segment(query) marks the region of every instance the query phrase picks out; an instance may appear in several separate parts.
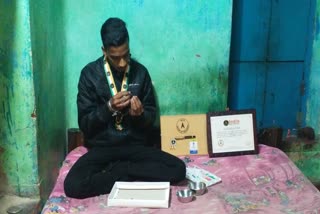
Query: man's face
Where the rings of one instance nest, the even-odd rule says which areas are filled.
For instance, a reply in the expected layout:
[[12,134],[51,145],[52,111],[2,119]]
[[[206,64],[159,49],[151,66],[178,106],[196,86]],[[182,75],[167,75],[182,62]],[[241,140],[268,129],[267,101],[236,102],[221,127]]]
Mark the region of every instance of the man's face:
[[130,51],[128,42],[126,42],[122,45],[118,46],[111,46],[107,49],[102,48],[104,56],[108,59],[108,61],[116,70],[120,72],[124,72],[126,69],[130,61]]

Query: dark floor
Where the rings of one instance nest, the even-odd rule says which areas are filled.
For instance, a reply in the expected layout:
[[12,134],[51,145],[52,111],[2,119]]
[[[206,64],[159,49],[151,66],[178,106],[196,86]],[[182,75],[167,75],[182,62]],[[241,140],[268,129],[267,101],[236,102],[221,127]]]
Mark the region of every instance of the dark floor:
[[12,195],[0,195],[0,214],[38,214],[39,210],[39,198],[25,198]]

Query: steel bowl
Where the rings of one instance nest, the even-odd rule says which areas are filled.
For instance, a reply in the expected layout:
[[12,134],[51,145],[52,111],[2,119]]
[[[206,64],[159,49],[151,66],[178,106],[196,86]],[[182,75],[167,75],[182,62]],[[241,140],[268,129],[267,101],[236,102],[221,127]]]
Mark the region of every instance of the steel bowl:
[[202,195],[205,193],[206,193],[207,189],[206,184],[203,182],[190,182],[188,185],[189,189],[197,196]]
[[178,200],[183,203],[187,203],[192,201],[194,198],[193,192],[189,189],[185,189],[177,191],[176,195],[177,195]]

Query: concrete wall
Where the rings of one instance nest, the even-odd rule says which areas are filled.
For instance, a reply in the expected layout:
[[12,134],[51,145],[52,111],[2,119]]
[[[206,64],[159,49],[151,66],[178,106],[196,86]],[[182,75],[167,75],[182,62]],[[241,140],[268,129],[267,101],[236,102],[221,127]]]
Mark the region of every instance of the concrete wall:
[[19,195],[34,196],[40,194],[45,201],[52,188],[65,153],[66,129],[70,127],[77,127],[76,92],[81,68],[87,63],[101,56],[101,45],[99,32],[101,25],[108,17],[117,16],[124,19],[127,23],[131,39],[132,55],[148,68],[152,77],[157,95],[161,115],[172,114],[204,113],[208,111],[225,109],[226,104],[232,4],[231,0],[217,0],[213,1],[161,0],[148,1],[140,0],[127,1],[85,0],[52,1],[40,0],[19,0],[14,1],[0,0],[0,58],[0,127],[1,167],[0,174],[4,189],[8,189]]
[[314,20],[314,27],[313,34],[314,36],[312,46],[312,54],[310,71],[310,75],[307,80],[308,81],[307,96],[307,100],[306,105],[307,103],[306,116],[306,124],[314,128],[317,134],[320,135],[320,98],[319,100],[320,94],[320,32],[320,0],[317,0],[316,7],[316,12]]
[[19,195],[39,195],[39,188],[44,199],[50,192],[65,152],[66,127],[77,127],[76,98],[77,84],[81,68],[87,63],[101,55],[99,29],[104,20],[111,16],[119,16],[127,22],[131,37],[132,55],[148,67],[152,76],[158,97],[161,114],[190,113],[197,113],[215,109],[223,109],[226,105],[227,78],[231,19],[231,1],[209,1],[205,2],[173,1],[109,1],[98,0],[94,1],[57,1],[33,0],[10,1],[0,0],[0,8],[6,8],[0,11],[1,16],[0,23],[0,53],[2,59],[0,63],[0,119],[1,175],[2,191],[6,189]]
[[0,0],[0,99],[0,192],[8,192],[24,196],[36,195],[39,193],[38,184],[38,171],[37,152],[36,129],[36,120],[31,116],[35,108],[35,101],[32,62],[30,26],[29,1],[25,0],[10,1]]
[[[78,126],[77,122],[76,101],[77,84],[81,68],[88,62],[101,56],[99,29],[104,20],[112,15],[123,18],[127,23],[131,37],[130,43],[133,56],[147,66],[153,79],[158,99],[161,114],[202,113],[212,110],[224,109],[226,102],[232,1],[228,0],[203,1],[171,0],[163,1],[157,0],[153,1],[135,0],[131,1],[81,0],[56,1],[36,0],[0,0],[0,155],[0,192],[7,191],[25,196],[39,195],[39,182],[43,199],[50,192],[65,152],[66,128]],[[319,97],[320,91],[320,43],[319,38],[320,0],[317,0],[317,4],[310,68],[309,86],[307,90],[307,115],[306,124],[314,127],[319,135],[320,125]]]
[[62,1],[28,0],[10,1],[0,0],[0,55],[1,59],[0,64],[0,160],[0,192],[12,193],[21,196],[37,196],[41,193],[44,199],[49,194],[55,181],[60,166],[65,154],[66,136],[65,115],[64,58],[65,48],[63,13],[63,6]]
[[226,106],[228,75],[229,53],[231,26],[232,0],[196,1],[181,0],[177,1],[171,0],[140,0],[128,1],[96,0],[90,1],[82,0],[67,0],[65,6],[66,51],[65,72],[67,119],[67,127],[78,127],[76,101],[77,85],[81,69],[86,64],[102,55],[101,49],[100,28],[102,24],[107,18],[117,16],[126,21],[130,36],[130,43],[132,55],[147,67],[152,77],[158,100],[161,115],[201,113],[216,110],[223,110]]
[[66,138],[65,94],[64,75],[67,71],[64,70],[65,45],[64,10],[63,0],[56,0],[52,1],[42,0],[30,0],[31,21],[32,43],[32,53],[34,77],[36,102],[37,109],[36,113],[37,125],[37,141],[38,151],[39,169],[40,191],[42,199],[46,199],[48,195],[51,191],[56,179],[60,167],[65,154]]

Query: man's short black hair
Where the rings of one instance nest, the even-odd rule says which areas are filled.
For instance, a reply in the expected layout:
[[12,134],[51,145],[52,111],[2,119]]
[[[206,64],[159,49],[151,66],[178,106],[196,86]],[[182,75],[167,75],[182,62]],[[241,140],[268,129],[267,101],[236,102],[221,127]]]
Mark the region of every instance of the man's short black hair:
[[104,23],[101,28],[100,32],[103,45],[105,49],[109,48],[111,46],[119,46],[123,44],[128,41],[129,41],[129,35],[126,27],[126,23],[122,20],[118,18],[108,18]]

